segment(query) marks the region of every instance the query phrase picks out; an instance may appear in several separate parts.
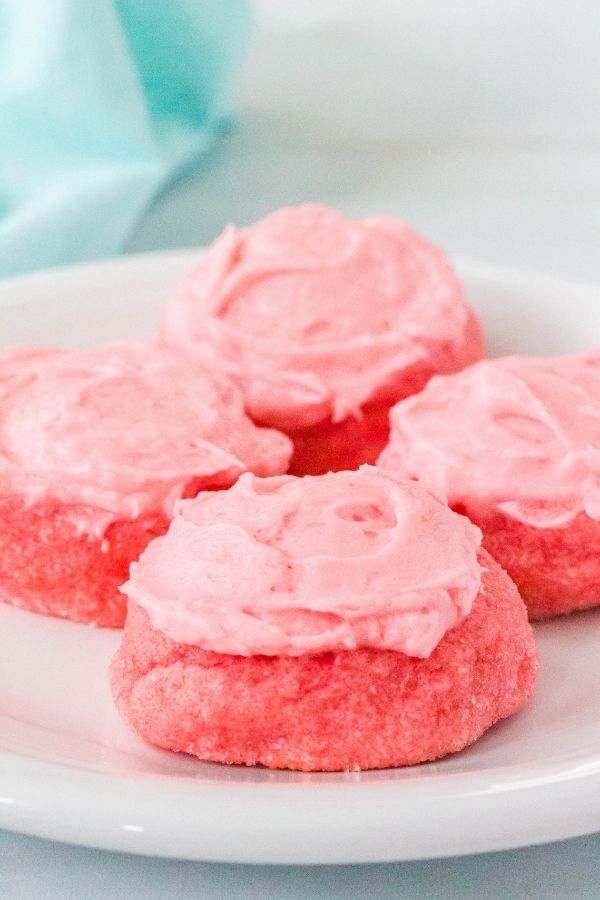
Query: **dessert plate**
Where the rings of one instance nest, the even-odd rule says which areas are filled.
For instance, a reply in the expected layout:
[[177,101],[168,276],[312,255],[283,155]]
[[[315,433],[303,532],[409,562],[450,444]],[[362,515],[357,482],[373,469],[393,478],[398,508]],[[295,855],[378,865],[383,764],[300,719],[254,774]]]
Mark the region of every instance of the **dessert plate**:
[[[0,827],[59,840],[136,853],[246,863],[353,863],[424,858],[498,850],[600,831],[600,611],[592,611],[536,626],[542,665],[538,692],[526,711],[492,729],[470,749],[440,762],[406,769],[359,773],[303,774],[214,765],[147,747],[121,724],[113,708],[106,682],[106,666],[118,643],[120,634],[38,616],[0,605]],[[165,301],[180,275],[195,262],[197,251],[146,255],[33,275],[0,283],[0,343],[29,342],[83,346],[111,339],[152,336]],[[458,260],[470,300],[482,318],[492,354],[569,352],[600,344],[600,292]]]

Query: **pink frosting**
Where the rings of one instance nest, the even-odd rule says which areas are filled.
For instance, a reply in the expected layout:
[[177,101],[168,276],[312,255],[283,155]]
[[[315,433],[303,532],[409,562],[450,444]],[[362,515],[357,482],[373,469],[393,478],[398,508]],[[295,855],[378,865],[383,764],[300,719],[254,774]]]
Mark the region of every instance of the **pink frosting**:
[[433,378],[423,392],[398,404],[392,411],[390,444],[379,459],[380,467],[420,479],[453,506],[468,505],[469,511],[485,517],[496,509],[515,519],[538,528],[562,527],[581,512],[600,520],[600,350],[574,355],[545,358],[509,357],[479,363],[456,375]]
[[230,226],[210,248],[199,266],[187,277],[167,309],[161,332],[161,341],[227,372],[242,387],[247,409],[254,419],[285,428],[306,427],[331,416],[335,422],[356,414],[368,400],[388,397],[391,403],[406,394],[406,373],[425,364],[439,372],[455,371],[484,355],[481,335],[458,282],[444,255],[399,221],[388,217],[353,221],[320,205],[281,209],[241,232]]
[[264,475],[285,472],[291,451],[290,441],[280,433],[255,427],[243,412],[241,395],[234,386],[198,368],[191,372],[189,365],[174,354],[138,343],[124,343],[93,350],[75,351],[35,347],[16,347],[0,349],[0,492],[22,494],[28,504],[50,499],[74,506],[73,514],[83,530],[100,531],[113,520],[159,511],[171,514],[176,502],[188,488],[230,485],[247,468]]
[[452,512],[419,485],[386,474],[368,465],[356,471],[301,478],[289,476],[261,479],[246,473],[228,492],[202,493],[196,499],[180,503],[166,536],[154,540],[131,568],[130,580],[121,590],[146,610],[154,626],[176,641],[223,653],[243,655],[295,655],[369,647],[395,650],[417,657],[427,657],[447,631],[468,615],[481,584],[481,571],[476,557],[482,534],[468,520]]

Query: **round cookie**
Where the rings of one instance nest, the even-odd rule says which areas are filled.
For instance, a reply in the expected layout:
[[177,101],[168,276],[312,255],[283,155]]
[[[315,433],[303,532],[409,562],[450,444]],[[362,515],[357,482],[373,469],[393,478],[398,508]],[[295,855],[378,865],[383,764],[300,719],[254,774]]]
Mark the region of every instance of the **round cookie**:
[[123,717],[149,743],[212,761],[313,771],[354,770],[406,765],[432,760],[467,747],[495,722],[518,711],[531,696],[537,674],[537,655],[525,608],[513,583],[485,551],[478,550],[479,531],[416,485],[364,467],[357,472],[310,478],[257,479],[246,475],[219,497],[205,494],[181,504],[167,535],[153,542],[132,569],[128,584],[129,612],[121,646],[111,665],[110,677],[114,698]]
[[166,514],[157,513],[111,522],[99,537],[82,532],[59,501],[42,502],[28,509],[22,497],[0,497],[0,600],[30,611],[103,626],[121,627],[125,622],[126,600],[118,589],[127,576],[131,561],[137,558],[150,541],[166,531],[170,520]]
[[119,344],[94,350],[73,351],[34,347],[17,347],[0,349],[0,599],[22,608],[100,625],[121,626],[126,616],[126,599],[117,588],[126,579],[130,563],[154,537],[165,532],[177,500],[203,489],[227,487],[249,468],[265,475],[284,472],[291,454],[290,440],[275,431],[257,428],[244,414],[241,398],[235,386],[198,368],[194,372],[175,354],[141,344]]
[[227,373],[242,389],[246,410],[255,422],[285,431],[292,439],[296,448],[289,472],[300,475],[356,468],[362,463],[373,463],[388,439],[388,409],[399,400],[421,389],[433,374],[457,371],[485,355],[480,326],[465,300],[461,286],[444,255],[397,219],[379,217],[356,222],[317,204],[279,210],[250,227],[238,231],[230,226],[212,245],[198,267],[187,276],[167,308],[161,328],[161,341],[191,359]]
[[545,618],[600,604],[600,352],[593,352],[546,358],[511,357],[481,362],[456,375],[434,378],[420,395],[399,403],[392,411],[390,442],[377,463],[385,470],[420,480],[483,529],[483,545],[506,570],[517,585],[532,618]]

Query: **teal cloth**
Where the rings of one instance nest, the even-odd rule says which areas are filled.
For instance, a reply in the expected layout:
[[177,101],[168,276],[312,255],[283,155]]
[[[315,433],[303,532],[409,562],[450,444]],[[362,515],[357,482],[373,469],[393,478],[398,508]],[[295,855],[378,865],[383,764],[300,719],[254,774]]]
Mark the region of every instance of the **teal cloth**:
[[175,173],[203,153],[227,124],[232,85],[249,36],[251,17],[245,0],[0,0],[0,276],[119,253],[149,202]]

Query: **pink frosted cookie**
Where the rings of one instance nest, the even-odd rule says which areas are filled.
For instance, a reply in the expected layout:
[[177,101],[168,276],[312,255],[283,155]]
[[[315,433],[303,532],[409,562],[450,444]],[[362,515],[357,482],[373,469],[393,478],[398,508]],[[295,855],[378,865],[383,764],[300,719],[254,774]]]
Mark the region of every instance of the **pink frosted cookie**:
[[478,363],[461,373],[433,379],[421,394],[400,403],[392,410],[390,443],[378,462],[386,470],[422,480],[456,510],[465,514],[483,530],[483,545],[509,573],[517,585],[533,618],[542,618],[600,604],[600,351],[547,358],[510,357]]
[[532,695],[538,660],[525,608],[511,580],[480,547],[481,532],[418,486],[364,465],[360,470],[299,479],[291,477],[261,479],[244,474],[231,490],[182,502],[166,535],[152,542],[132,569],[124,589],[131,601],[122,644],[113,661],[110,675],[114,697],[124,718],[150,743],[213,761],[304,770],[352,770],[414,764],[460,750],[476,740],[491,724],[519,710]]
[[434,373],[457,371],[485,355],[480,327],[445,256],[398,220],[383,217],[354,221],[317,204],[279,210],[245,230],[228,227],[182,284],[166,311],[161,331],[161,341],[191,358],[228,373],[242,389],[247,411],[257,423],[281,429],[291,436],[296,449],[289,471],[299,475],[354,468],[364,462],[374,462],[388,437],[388,410],[395,402],[421,389]]
[[244,414],[241,397],[234,386],[199,369],[192,371],[177,355],[133,342],[80,352],[36,347],[16,347],[0,349],[0,599],[28,610],[104,625],[123,625],[127,603],[117,587],[126,579],[130,561],[137,558],[149,541],[166,530],[176,501],[201,489],[228,487],[247,469],[266,475],[285,472],[291,452],[290,440],[275,431],[257,428]]

